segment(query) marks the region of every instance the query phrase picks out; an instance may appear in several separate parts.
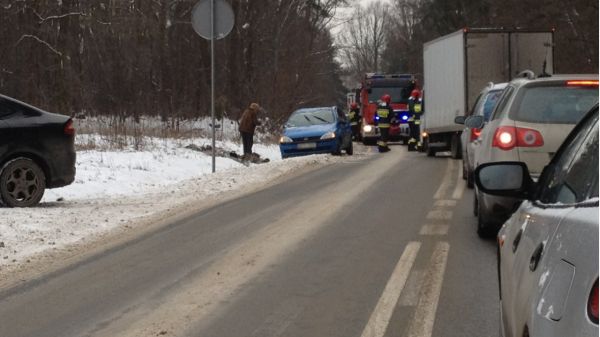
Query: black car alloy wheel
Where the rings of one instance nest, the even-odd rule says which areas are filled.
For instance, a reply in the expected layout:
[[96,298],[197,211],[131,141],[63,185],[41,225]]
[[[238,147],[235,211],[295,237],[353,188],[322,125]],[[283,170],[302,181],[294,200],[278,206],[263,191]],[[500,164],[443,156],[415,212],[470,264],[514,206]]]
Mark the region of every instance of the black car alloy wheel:
[[45,175],[39,166],[33,160],[26,158],[17,158],[7,163],[0,173],[0,197],[4,204],[10,207],[28,207],[37,204],[42,198],[46,184]]

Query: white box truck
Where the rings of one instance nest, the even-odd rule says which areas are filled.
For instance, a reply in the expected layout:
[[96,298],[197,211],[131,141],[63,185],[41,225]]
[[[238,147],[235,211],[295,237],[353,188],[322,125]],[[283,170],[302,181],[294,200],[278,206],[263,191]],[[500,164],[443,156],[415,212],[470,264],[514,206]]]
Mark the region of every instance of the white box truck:
[[423,148],[430,157],[441,151],[451,151],[453,158],[457,159],[461,157],[460,136],[464,126],[453,123],[455,117],[465,115],[473,105],[480,91],[490,82],[496,83],[507,82],[524,70],[531,70],[538,74],[553,74],[553,31],[535,31],[475,28],[466,28],[424,44],[424,111],[421,129]]

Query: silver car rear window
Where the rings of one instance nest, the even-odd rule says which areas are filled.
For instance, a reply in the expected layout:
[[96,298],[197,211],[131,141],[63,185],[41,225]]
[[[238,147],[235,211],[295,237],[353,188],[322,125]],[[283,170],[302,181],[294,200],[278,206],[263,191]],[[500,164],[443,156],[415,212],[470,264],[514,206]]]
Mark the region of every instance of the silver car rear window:
[[598,88],[586,86],[567,86],[563,84],[556,84],[554,85],[549,85],[529,87],[525,87],[521,94],[516,98],[514,103],[510,110],[510,118],[518,121],[551,124],[576,124],[598,101]]

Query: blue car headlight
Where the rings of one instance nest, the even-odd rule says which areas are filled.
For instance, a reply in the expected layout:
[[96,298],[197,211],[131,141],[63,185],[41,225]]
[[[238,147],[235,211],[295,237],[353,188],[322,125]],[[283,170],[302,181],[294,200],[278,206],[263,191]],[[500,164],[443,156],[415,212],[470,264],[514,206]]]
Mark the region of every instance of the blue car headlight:
[[285,136],[281,136],[279,142],[282,144],[287,143],[291,143],[294,141],[289,137]]
[[328,132],[326,133],[320,137],[321,140],[334,139],[336,136],[335,132]]

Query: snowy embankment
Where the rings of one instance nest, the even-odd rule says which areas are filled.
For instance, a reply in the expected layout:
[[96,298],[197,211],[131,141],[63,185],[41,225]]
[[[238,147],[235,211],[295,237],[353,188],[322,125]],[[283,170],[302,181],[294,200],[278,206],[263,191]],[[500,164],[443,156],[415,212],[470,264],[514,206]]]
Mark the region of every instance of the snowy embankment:
[[[287,174],[311,166],[318,166],[337,161],[343,158],[324,155],[295,158],[282,161],[277,144],[255,144],[253,151],[272,161],[265,164],[252,164],[248,167],[230,159],[216,157],[216,173],[212,174],[212,157],[184,147],[191,144],[199,146],[211,144],[211,140],[207,138],[172,139],[143,137],[144,145],[143,150],[133,150],[132,145],[116,151],[103,149],[101,135],[78,135],[76,139],[79,149],[93,143],[95,149],[77,151],[77,173],[75,182],[63,188],[48,190],[38,207],[22,209],[0,208],[0,276],[33,263],[53,259],[62,253],[69,252],[73,255],[87,246],[108,236],[137,229],[170,216],[194,209],[210,200],[219,200],[238,193],[251,191],[266,185]],[[217,142],[217,147],[241,153],[241,144],[224,139]]]

